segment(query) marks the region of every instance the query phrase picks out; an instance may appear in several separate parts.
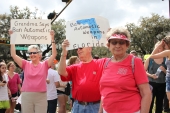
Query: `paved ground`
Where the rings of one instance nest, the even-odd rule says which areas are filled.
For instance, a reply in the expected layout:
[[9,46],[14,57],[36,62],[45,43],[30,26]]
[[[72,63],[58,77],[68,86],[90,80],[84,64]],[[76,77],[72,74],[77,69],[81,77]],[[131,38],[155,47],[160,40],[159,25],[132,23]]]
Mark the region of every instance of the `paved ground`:
[[[17,110],[14,110],[14,113],[22,113]],[[67,113],[72,113],[68,111]],[[57,111],[55,112],[57,113]]]

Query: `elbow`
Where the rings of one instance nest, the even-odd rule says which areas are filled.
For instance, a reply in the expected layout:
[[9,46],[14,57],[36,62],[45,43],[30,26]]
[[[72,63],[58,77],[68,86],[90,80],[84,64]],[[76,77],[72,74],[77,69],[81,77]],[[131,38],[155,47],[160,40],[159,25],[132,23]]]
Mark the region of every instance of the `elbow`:
[[61,76],[67,76],[68,75],[67,72],[63,72],[58,70],[58,74]]

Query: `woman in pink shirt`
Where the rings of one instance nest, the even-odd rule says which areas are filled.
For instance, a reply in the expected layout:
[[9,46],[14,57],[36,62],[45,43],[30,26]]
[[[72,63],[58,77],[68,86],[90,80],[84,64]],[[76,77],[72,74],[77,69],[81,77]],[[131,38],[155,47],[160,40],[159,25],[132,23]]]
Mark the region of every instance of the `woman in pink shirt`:
[[[113,56],[111,59],[107,59],[105,64],[104,67],[102,76],[100,82],[101,97],[101,101],[104,113],[148,113],[149,111],[151,100],[151,93],[148,82],[148,79],[141,59],[137,57],[135,58],[131,55],[127,54],[126,52],[130,44],[130,35],[128,31],[126,29],[122,28],[117,28],[113,29],[110,29],[107,35],[108,44],[107,45]],[[133,71],[132,64],[132,58],[134,58],[134,69]],[[101,108],[100,111],[102,112]]]
[[[56,47],[54,37],[54,31],[51,31],[50,34],[51,34],[52,50],[52,55],[46,60],[42,62],[40,61],[41,59],[41,52],[40,48],[36,45],[32,45],[28,47],[28,52],[30,61],[25,60],[20,57],[17,55],[16,54],[15,44],[11,44],[11,55],[15,62],[23,69],[24,73],[24,79],[21,90],[22,94],[21,95],[21,100],[22,106],[21,104],[22,109],[22,113],[46,113],[47,111],[47,97],[46,90],[47,92],[46,85],[46,81],[48,70],[52,64],[54,59],[55,59],[57,53],[56,51]],[[9,31],[10,36],[11,35],[13,31]]]
[[19,74],[14,72],[16,68],[15,63],[14,65],[14,61],[13,63],[12,61],[8,63],[7,66],[8,72],[7,73],[9,82],[8,80],[8,87],[11,92],[12,96],[11,95],[10,105],[10,109],[8,109],[6,113],[14,113],[14,109],[16,105],[16,101],[14,101],[18,98],[16,98],[18,95],[18,89],[20,92],[21,87],[20,82]]

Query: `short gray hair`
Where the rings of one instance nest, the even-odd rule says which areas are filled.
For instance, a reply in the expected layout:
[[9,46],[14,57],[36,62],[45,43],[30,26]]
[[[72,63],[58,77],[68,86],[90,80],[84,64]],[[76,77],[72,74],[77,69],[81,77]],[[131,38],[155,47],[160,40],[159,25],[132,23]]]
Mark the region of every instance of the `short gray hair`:
[[33,49],[37,49],[38,52],[42,52],[41,51],[38,45],[30,45],[28,48],[28,52],[29,50],[35,48]]

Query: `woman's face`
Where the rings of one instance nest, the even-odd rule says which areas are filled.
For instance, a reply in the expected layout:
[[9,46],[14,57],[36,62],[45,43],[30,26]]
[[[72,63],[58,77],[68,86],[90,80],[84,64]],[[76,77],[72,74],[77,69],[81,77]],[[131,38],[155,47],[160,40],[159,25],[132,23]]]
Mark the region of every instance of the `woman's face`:
[[4,64],[5,65],[1,65],[0,69],[1,73],[4,73],[2,74],[6,73],[6,65]]
[[28,53],[31,61],[36,61],[40,60],[40,56],[41,57],[38,50],[34,48],[30,49]]
[[128,48],[128,46],[126,44],[126,40],[116,39],[111,39],[108,45],[109,49],[113,55],[118,55],[118,56],[120,55],[124,55],[126,52]]
[[9,71],[15,71],[16,67],[14,63],[11,63],[9,67]]

